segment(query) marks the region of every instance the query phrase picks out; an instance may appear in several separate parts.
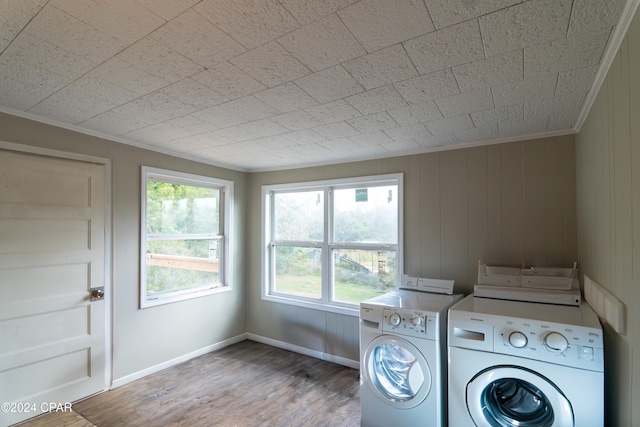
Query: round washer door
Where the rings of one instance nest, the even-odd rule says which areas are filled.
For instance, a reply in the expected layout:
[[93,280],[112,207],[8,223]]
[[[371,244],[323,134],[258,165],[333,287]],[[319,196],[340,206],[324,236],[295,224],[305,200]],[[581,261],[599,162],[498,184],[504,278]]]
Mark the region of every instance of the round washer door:
[[478,427],[500,427],[569,427],[575,425],[573,411],[570,403],[560,389],[548,379],[537,373],[526,368],[515,366],[496,366],[483,371],[472,379],[467,385],[466,394],[467,406],[472,419]]
[[396,408],[405,409],[412,408],[420,404],[427,396],[431,388],[432,376],[429,366],[424,356],[415,345],[399,337],[387,335],[382,335],[372,341],[365,351],[363,359],[364,366],[362,370],[364,381],[378,397],[386,403]]

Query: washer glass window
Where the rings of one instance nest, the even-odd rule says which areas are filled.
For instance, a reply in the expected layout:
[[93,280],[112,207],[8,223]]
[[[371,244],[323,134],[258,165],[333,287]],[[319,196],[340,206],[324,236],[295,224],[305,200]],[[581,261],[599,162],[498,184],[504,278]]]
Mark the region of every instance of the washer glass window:
[[548,427],[553,426],[554,418],[554,413],[549,401],[540,389],[526,381],[514,378],[503,378],[493,382],[485,388],[481,396],[481,401],[487,420],[495,427],[525,426]]
[[388,343],[377,346],[374,350],[372,356],[372,379],[378,390],[388,398],[392,400],[401,401],[405,401],[413,398],[424,382],[424,375],[420,366],[416,363],[416,357],[409,351],[403,347],[396,344]]
[[424,357],[416,347],[410,343],[397,337],[381,336],[374,340],[366,351],[364,359],[366,368],[365,379],[371,388],[380,399],[398,408],[411,408],[421,403],[428,394],[431,388],[431,375],[429,367]]
[[523,367],[513,366],[497,366],[485,370],[474,377],[467,385],[467,406],[472,419],[479,425],[489,425],[493,427],[543,427],[574,426],[573,410],[565,395],[547,378],[535,372]]

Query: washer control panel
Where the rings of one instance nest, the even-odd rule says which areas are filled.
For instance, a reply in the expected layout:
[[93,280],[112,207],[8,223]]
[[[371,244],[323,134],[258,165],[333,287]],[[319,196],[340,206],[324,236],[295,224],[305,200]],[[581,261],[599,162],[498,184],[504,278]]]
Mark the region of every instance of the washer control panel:
[[507,318],[502,322],[494,324],[494,352],[528,358],[599,371],[603,369],[603,336],[600,330],[582,327],[517,319],[512,320]]
[[438,327],[438,318],[420,310],[416,310],[397,308],[385,308],[383,312],[382,331],[400,335],[404,335],[435,340]]

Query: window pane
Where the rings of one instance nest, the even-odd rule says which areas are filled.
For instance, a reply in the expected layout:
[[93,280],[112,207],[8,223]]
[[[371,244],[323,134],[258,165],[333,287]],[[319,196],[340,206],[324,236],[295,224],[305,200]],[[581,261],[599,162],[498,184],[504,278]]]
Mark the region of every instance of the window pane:
[[307,192],[277,193],[274,195],[275,201],[274,211],[275,219],[275,226],[274,239],[278,241],[322,241],[324,238],[324,193],[321,191],[309,191]]
[[371,243],[383,243],[396,244],[398,228],[398,201],[397,186],[392,186],[355,188],[343,189],[335,189],[334,194],[334,242]]
[[272,289],[278,293],[282,293],[317,299],[321,298],[321,283],[322,279],[321,262],[322,253],[321,249],[313,248],[289,246],[277,246],[274,248],[275,258],[275,282]]
[[334,301],[355,303],[387,292],[395,289],[396,265],[396,251],[371,250],[339,249],[333,251],[334,278],[333,283]]
[[163,293],[185,290],[195,288],[216,286],[220,284],[220,268],[221,240],[151,240],[147,241],[146,270],[147,299],[154,299]]
[[147,181],[147,234],[219,234],[219,205],[220,191],[216,189],[153,181]]

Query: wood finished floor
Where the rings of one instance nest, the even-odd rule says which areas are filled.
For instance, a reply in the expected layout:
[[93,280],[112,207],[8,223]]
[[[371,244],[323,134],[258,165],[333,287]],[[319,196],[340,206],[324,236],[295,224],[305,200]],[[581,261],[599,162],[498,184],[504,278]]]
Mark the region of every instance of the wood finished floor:
[[66,426],[73,427],[146,426],[209,426],[230,427],[261,426],[314,426],[341,427],[360,426],[360,408],[358,371],[350,368],[247,340],[218,351],[207,354],[74,404],[73,412],[44,415],[20,425],[20,427]]

